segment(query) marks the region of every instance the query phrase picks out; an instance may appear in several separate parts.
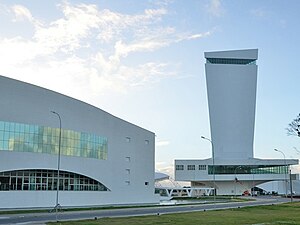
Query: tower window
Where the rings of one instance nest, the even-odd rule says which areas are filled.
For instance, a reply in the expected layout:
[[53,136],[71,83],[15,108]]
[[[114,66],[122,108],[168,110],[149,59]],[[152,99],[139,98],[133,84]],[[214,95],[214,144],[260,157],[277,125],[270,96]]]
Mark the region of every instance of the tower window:
[[229,58],[206,58],[206,63],[209,64],[228,64],[245,65],[249,65],[253,64],[256,65],[256,59],[245,59]]

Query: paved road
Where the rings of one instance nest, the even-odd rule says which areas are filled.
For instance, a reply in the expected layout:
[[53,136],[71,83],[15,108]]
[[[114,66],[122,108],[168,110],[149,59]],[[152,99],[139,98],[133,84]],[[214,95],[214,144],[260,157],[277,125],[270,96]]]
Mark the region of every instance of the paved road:
[[[281,198],[258,198],[257,201],[240,202],[230,203],[206,204],[196,205],[184,205],[168,206],[137,208],[112,209],[106,210],[85,211],[67,212],[63,212],[58,214],[58,220],[62,221],[69,220],[75,220],[90,219],[108,217],[125,217],[130,216],[153,215],[161,214],[178,213],[209,210],[232,208],[261,205],[266,205],[277,204],[289,201],[289,199]],[[49,221],[56,221],[56,217],[55,213],[34,213],[32,214],[26,214],[4,215],[0,215],[0,224],[17,224],[21,225],[30,224],[43,224]]]

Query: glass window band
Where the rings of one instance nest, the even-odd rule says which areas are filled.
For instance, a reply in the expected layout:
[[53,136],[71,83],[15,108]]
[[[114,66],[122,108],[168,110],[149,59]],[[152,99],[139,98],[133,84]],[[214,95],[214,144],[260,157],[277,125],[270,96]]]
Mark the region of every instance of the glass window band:
[[19,170],[13,171],[0,172],[0,191],[56,191],[59,185],[59,190],[68,191],[110,191],[106,186],[94,179],[78,174],[65,171],[60,171],[59,179],[57,170]]
[[256,65],[256,59],[244,59],[228,58],[206,58],[206,63],[211,64],[227,64],[244,65]]
[[[288,166],[283,165],[277,166],[279,165],[245,165],[241,166],[233,165],[216,165],[214,168],[215,168],[215,174],[287,174],[288,172]],[[208,168],[208,174],[213,174],[213,167],[209,165]]]
[[[54,128],[42,126],[0,121],[0,150],[7,151],[28,152],[52,154],[58,154],[59,146],[59,128]],[[107,160],[108,143],[107,138],[88,133],[72,131],[72,130],[61,129],[61,155],[70,156],[75,156],[87,158],[92,158],[104,160]]]

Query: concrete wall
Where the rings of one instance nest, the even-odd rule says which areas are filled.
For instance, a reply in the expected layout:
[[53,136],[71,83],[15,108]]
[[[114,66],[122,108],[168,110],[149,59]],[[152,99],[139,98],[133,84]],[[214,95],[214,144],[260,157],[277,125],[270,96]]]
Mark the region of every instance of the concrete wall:
[[[246,158],[253,158],[253,145],[255,116],[256,96],[257,74],[257,65],[216,64],[205,63],[209,110],[211,133],[211,137],[214,144],[215,158],[229,159]],[[240,54],[234,57],[238,58],[247,58],[248,51],[244,53],[242,50],[237,52]],[[226,58],[228,53],[224,52],[223,54],[218,54],[217,58]],[[206,57],[214,57],[213,56],[206,55]],[[257,50],[252,51],[257,52]]]
[[[108,159],[104,160],[76,157],[61,156],[61,170],[77,173],[90,177],[100,182],[110,189],[110,192],[61,192],[61,205],[91,205],[114,204],[149,203],[157,202],[158,198],[154,194],[154,162],[155,134],[116,117],[98,108],[77,100],[43,88],[0,76],[0,100],[1,104],[0,117],[1,121],[15,122],[53,127],[59,127],[58,118],[49,111],[54,110],[60,114],[62,121],[62,128],[82,132],[91,133],[108,138]],[[21,169],[57,169],[57,156],[48,154],[36,153],[0,151],[0,172]],[[14,191],[0,192],[0,208],[15,207],[38,207],[53,206],[54,192],[42,191]],[[126,169],[130,169],[130,174],[126,174]],[[130,186],[125,182],[130,180]],[[130,162],[125,158],[130,157]]]

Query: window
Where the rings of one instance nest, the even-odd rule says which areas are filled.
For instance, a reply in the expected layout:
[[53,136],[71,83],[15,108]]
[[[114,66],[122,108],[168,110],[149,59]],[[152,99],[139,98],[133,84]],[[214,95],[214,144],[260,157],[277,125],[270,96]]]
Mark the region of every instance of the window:
[[[28,152],[52,154],[58,154],[59,144],[59,137],[60,129],[42,126],[24,124],[0,121],[0,150],[9,151]],[[100,159],[105,160],[107,159],[107,138],[101,137],[94,134],[61,129],[61,146],[60,144],[61,155]]]
[[206,170],[206,165],[199,165],[199,170]]
[[127,185],[130,185],[130,181],[125,181],[126,186]]
[[187,170],[195,170],[195,165],[188,165],[187,168]]
[[149,145],[149,140],[145,140],[145,145]]
[[246,59],[230,58],[206,58],[206,63],[211,64],[228,64],[243,65],[247,65],[256,64],[256,59]]
[[127,137],[125,138],[127,143],[130,143],[131,142],[131,138],[129,137]]
[[149,182],[146,181],[145,184],[147,187],[149,184]]
[[282,165],[219,165],[215,166],[214,170],[213,171],[213,166],[208,165],[208,174],[214,174],[212,173],[219,174],[287,174],[288,172],[288,166]]
[[126,169],[126,174],[130,175],[128,174],[130,174],[130,169]]
[[[58,177],[57,170],[26,170],[22,171],[16,171],[0,172],[0,191],[11,191],[16,190],[23,191],[21,190],[36,191],[34,190],[43,191],[52,191],[57,190]],[[70,191],[110,191],[108,188],[98,181],[82,175],[64,171],[60,171],[59,182],[59,190]]]
[[125,159],[128,163],[129,162],[131,161],[131,157],[125,157]]
[[184,170],[184,165],[176,165],[176,170]]

